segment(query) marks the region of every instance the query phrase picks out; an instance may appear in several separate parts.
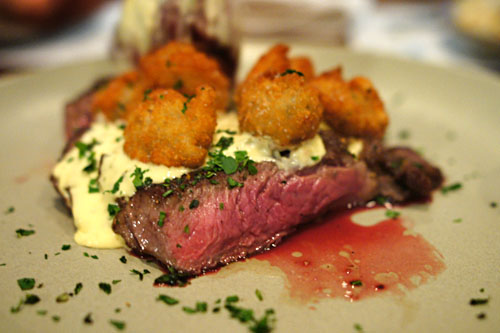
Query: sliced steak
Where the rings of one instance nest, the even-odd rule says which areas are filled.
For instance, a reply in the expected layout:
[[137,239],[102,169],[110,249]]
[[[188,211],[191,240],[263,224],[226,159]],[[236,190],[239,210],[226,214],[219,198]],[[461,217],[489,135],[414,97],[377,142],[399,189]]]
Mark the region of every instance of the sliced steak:
[[[172,186],[154,185],[140,189],[136,193],[129,201],[123,200],[119,202],[121,210],[116,216],[113,227],[116,232],[123,236],[128,246],[137,252],[153,256],[166,265],[172,266],[184,273],[199,274],[208,269],[243,258],[279,243],[282,238],[294,231],[298,225],[311,220],[333,207],[346,207],[348,203],[363,202],[369,198],[358,197],[362,194],[372,196],[374,186],[363,163],[357,163],[348,167],[323,164],[315,168],[314,172],[298,173],[289,173],[279,169],[274,163],[265,162],[257,164],[258,174],[253,176],[243,173],[233,176],[236,181],[244,183],[243,187],[228,188],[225,175],[218,174],[214,179],[219,183],[215,185],[205,178],[192,186],[188,186],[188,179],[196,178],[195,174],[191,174]],[[169,188],[174,192],[166,198],[162,196]],[[163,225],[159,225],[161,211],[165,214]]]

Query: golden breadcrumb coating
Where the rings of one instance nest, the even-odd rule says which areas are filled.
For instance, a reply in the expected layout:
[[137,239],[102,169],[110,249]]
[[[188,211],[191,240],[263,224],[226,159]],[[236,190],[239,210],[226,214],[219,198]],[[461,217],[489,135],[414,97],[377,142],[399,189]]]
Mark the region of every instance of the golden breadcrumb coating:
[[147,88],[143,84],[139,78],[139,73],[136,71],[131,71],[117,77],[111,81],[101,89],[94,94],[91,108],[94,113],[101,112],[105,115],[108,120],[113,121],[119,119],[125,119],[128,111],[139,103],[143,97],[144,92]]
[[308,80],[314,77],[315,73],[314,66],[310,58],[306,57],[295,57],[290,59],[290,69],[292,69],[302,73],[305,77],[307,81]]
[[170,89],[155,89],[148,95],[146,100],[139,103],[130,113],[128,117],[128,124],[124,132],[125,141],[124,149],[128,156],[146,163],[160,164],[168,166],[196,168],[203,165],[212,140],[216,125],[216,110],[215,106],[216,94],[213,88],[209,86],[201,86],[196,89],[194,97],[186,97],[177,91]]
[[198,51],[190,44],[179,42],[170,42],[169,44],[147,55],[143,56],[140,60],[139,67],[145,78],[148,86],[153,87],[172,88],[179,91],[184,94],[189,95],[195,94],[196,88],[201,85],[208,85],[215,89],[216,97],[215,107],[218,109],[224,109],[228,106],[229,98],[230,81],[223,73],[218,65],[217,61]]
[[244,90],[240,97],[238,112],[240,130],[249,132],[255,135],[264,136],[270,136],[279,146],[285,146],[297,144],[304,140],[312,138],[316,133],[322,118],[323,109],[316,90],[306,84],[305,78],[294,72],[286,74],[267,74],[248,81]]
[[378,94],[371,81],[363,77],[356,77],[348,82],[343,81],[341,67],[336,69],[326,72],[315,78],[310,81],[309,85],[315,88],[319,93],[320,100],[324,107],[324,118],[329,125],[337,132],[346,136],[369,137],[380,138],[384,136],[385,130],[388,124],[388,117],[385,111],[383,103]]

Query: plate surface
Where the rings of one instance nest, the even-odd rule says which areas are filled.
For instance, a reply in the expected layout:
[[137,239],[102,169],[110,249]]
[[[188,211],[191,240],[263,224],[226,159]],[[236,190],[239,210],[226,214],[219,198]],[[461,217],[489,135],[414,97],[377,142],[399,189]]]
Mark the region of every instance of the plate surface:
[[[444,195],[436,192],[433,202],[401,208],[403,216],[414,222],[414,229],[442,253],[447,269],[434,279],[402,296],[383,295],[350,303],[340,298],[324,299],[314,304],[314,309],[290,298],[284,275],[276,268],[256,260],[232,264],[215,273],[197,278],[187,288],[154,288],[151,283],[162,272],[153,265],[130,255],[124,250],[99,250],[83,248],[74,243],[72,222],[48,180],[48,176],[63,147],[62,106],[99,77],[122,69],[105,61],[80,64],[0,81],[1,144],[0,189],[3,194],[0,198],[0,265],[0,311],[0,332],[63,332],[116,331],[108,322],[112,319],[126,322],[126,332],[155,332],[161,330],[181,332],[244,332],[248,329],[226,313],[187,314],[180,309],[182,305],[192,306],[198,301],[206,301],[211,308],[216,299],[239,294],[242,306],[253,308],[259,316],[267,308],[274,308],[277,314],[276,332],[354,332],[354,323],[360,323],[366,332],[492,332],[500,328],[500,207],[490,207],[491,202],[500,203],[500,113],[500,79],[488,73],[456,68],[442,68],[391,58],[328,48],[296,46],[292,53],[311,55],[319,71],[343,64],[346,77],[361,74],[372,79],[384,99],[391,118],[387,139],[390,144],[404,143],[420,150],[446,173],[447,183],[462,182],[463,189]],[[42,298],[38,304],[24,307],[19,313],[10,313],[10,307],[15,306],[26,293],[19,289],[16,280],[31,276],[44,286],[30,291]],[[242,74],[266,48],[264,44],[248,43],[242,49]],[[56,297],[64,292],[72,292],[77,282],[84,284],[81,292],[64,303],[56,303]],[[178,298],[182,304],[170,307],[155,300],[160,293]],[[108,296],[98,288],[98,283],[120,280]],[[468,300],[477,297],[490,297],[489,305],[471,307]],[[34,229],[36,234],[17,239],[15,229]],[[141,282],[131,269],[152,271]],[[256,287],[262,291],[265,299],[259,303],[254,294]],[[83,323],[83,319],[91,311],[94,322],[91,326]],[[71,250],[61,251],[62,244],[71,244]],[[476,314],[486,312],[486,319],[478,320]],[[126,265],[118,260],[124,254],[128,260]],[[12,214],[3,213],[11,206],[16,208]],[[398,134],[403,130],[410,135],[405,139]],[[46,315],[37,314],[37,310],[48,310]],[[99,258],[84,257],[84,251]],[[51,319],[52,315],[60,316],[58,323]]]

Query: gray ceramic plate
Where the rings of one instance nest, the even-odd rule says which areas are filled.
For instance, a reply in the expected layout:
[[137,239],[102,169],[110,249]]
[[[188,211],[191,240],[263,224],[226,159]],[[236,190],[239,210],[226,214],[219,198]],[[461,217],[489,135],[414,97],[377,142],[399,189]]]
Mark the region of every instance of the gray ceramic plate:
[[[79,64],[0,81],[1,144],[0,251],[0,332],[109,332],[118,330],[108,322],[114,320],[126,322],[126,332],[246,332],[247,327],[230,317],[224,309],[215,314],[211,312],[216,299],[236,294],[240,296],[242,306],[254,309],[258,316],[267,308],[274,308],[277,315],[276,332],[356,332],[354,324],[359,323],[366,332],[494,332],[500,327],[500,207],[490,207],[491,202],[500,202],[500,113],[500,80],[492,74],[459,68],[442,68],[386,57],[327,48],[296,47],[294,53],[308,53],[320,70],[342,63],[347,77],[360,73],[373,79],[386,103],[391,122],[387,138],[390,143],[407,143],[420,150],[444,170],[448,183],[461,182],[462,189],[444,195],[437,191],[432,203],[400,208],[404,218],[413,222],[413,229],[443,254],[446,269],[426,283],[401,295],[385,294],[352,302],[339,298],[326,298],[306,305],[291,298],[285,275],[277,268],[256,259],[227,266],[217,273],[197,278],[187,288],[156,288],[152,286],[153,279],[162,273],[155,266],[130,255],[124,250],[98,250],[83,248],[74,243],[72,222],[48,180],[48,175],[63,146],[62,105],[99,77],[119,69],[105,61]],[[243,50],[243,73],[266,46],[247,43]],[[36,293],[42,300],[15,313],[9,312],[26,293]],[[33,276],[43,287],[26,292],[20,291],[16,279]],[[209,303],[209,313],[188,314],[180,309],[184,305],[193,306],[197,300]],[[64,292],[72,292],[77,282],[83,282],[82,292],[63,303],[56,303],[56,297]],[[168,306],[155,300],[160,292],[178,298],[182,304]],[[121,279],[108,296],[98,288],[98,283]],[[35,229],[34,235],[17,239],[15,230],[20,228]],[[489,303],[481,306],[469,306],[470,298],[489,298]],[[359,219],[382,220],[383,211],[377,210]],[[131,269],[152,271],[141,282]],[[91,312],[94,324],[86,325],[82,319]],[[254,292],[257,287],[264,296],[263,302],[256,299]],[[71,250],[61,251],[62,244],[71,244]],[[129,259],[126,265],[118,260],[124,254]],[[3,213],[11,206],[16,208],[12,214]],[[486,318],[481,320],[476,316],[484,311]],[[84,257],[84,251],[99,258]],[[53,315],[61,317],[58,323],[52,319]],[[408,135],[399,135],[404,129]]]

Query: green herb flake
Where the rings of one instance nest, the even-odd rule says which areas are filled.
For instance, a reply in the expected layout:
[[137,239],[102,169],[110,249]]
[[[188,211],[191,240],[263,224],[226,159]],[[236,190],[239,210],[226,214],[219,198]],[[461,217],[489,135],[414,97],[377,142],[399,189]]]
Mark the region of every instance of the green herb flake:
[[229,135],[233,135],[237,134],[237,131],[233,131],[228,129],[219,129],[215,132],[218,134],[221,133],[225,133]]
[[182,212],[186,209],[184,208],[182,204],[179,208],[179,211]]
[[36,283],[34,278],[22,278],[17,280],[17,283],[21,289],[22,290],[30,290],[34,288],[35,284]]
[[195,97],[195,95],[192,96],[187,96],[186,95],[187,99],[183,104],[183,108],[181,110],[182,113],[185,114],[186,110],[187,112],[188,104],[191,100],[191,99]]
[[70,295],[66,292],[65,292],[61,294],[56,297],[56,302],[59,303],[63,303],[67,302],[70,298]]
[[111,286],[109,283],[106,283],[102,282],[98,284],[99,288],[104,292],[109,295],[112,291]]
[[470,299],[469,303],[471,306],[484,305],[488,304],[489,300],[489,298],[474,298]]
[[178,90],[182,89],[183,87],[183,81],[180,79],[174,83],[173,88],[173,89]]
[[15,207],[13,206],[9,206],[11,207],[8,207],[4,213],[5,215],[14,213],[15,211]]
[[17,235],[18,239],[19,238],[32,235],[35,234],[35,230],[29,230],[20,228],[15,231]]
[[255,292],[255,294],[257,298],[259,301],[263,301],[263,296],[260,290],[258,289],[256,289]]
[[91,142],[87,144],[80,141],[76,142],[75,145],[79,152],[79,158],[81,159],[85,157],[89,152],[90,154],[92,150],[95,145],[99,144],[99,142],[94,138]]
[[359,332],[363,332],[363,328],[359,323],[355,323],[353,326],[356,331]]
[[291,74],[297,74],[299,76],[304,77],[304,74],[301,72],[297,71],[293,69],[288,69],[286,70],[282,73],[280,75],[281,77],[284,76]]
[[112,280],[112,284],[115,285],[121,282],[123,280]]
[[54,256],[57,256],[61,254],[61,252],[58,252],[54,253]]
[[446,194],[450,192],[458,190],[462,188],[462,184],[460,183],[453,183],[453,184],[446,186],[445,186],[441,188],[441,192],[444,194]]
[[457,218],[453,220],[453,223],[461,223],[462,222],[462,218]]
[[124,330],[126,327],[126,323],[123,321],[113,320],[111,320],[108,322],[118,330]]
[[138,275],[140,281],[142,281],[144,276],[144,274],[139,271],[135,269],[133,269],[129,271],[134,275]]
[[199,201],[197,199],[193,199],[190,204],[189,207],[189,209],[196,209],[199,205]]
[[147,169],[143,171],[141,168],[137,167],[136,167],[134,171],[130,176],[132,179],[133,177],[133,181],[132,181],[136,189],[145,185],[144,182],[144,174],[150,170],[148,169]]
[[71,157],[67,159],[66,162],[69,163],[70,163],[74,160],[73,157]]
[[231,189],[237,187],[243,187],[243,183],[238,182],[232,178],[231,177],[227,177],[228,188],[229,187]]
[[355,281],[351,281],[350,284],[353,286],[363,286],[363,284],[361,280],[353,280]]
[[93,259],[97,259],[95,260],[99,259],[97,255],[93,255],[89,256]]
[[176,245],[177,248],[182,248],[182,245],[178,243]]
[[184,233],[189,234],[190,232],[190,230],[189,225],[185,225],[184,229],[183,230]]
[[6,266],[8,264],[4,263],[2,263],[1,262],[0,267]]
[[146,89],[143,94],[143,101],[149,100],[149,95],[152,91],[152,89]]
[[126,264],[127,262],[127,258],[125,256],[121,256],[123,257],[119,257],[121,258],[119,259],[122,263]]
[[498,206],[497,202],[491,202],[490,205],[491,208],[496,208]]
[[406,140],[410,138],[410,131],[406,129],[405,129],[398,131],[398,138],[402,140]]
[[118,126],[120,128],[118,129],[125,130],[126,126],[125,124],[121,124]]
[[120,211],[120,207],[116,204],[108,204],[108,212],[110,217],[114,217]]
[[225,174],[230,175],[235,173],[238,169],[238,164],[236,160],[233,157],[223,156],[221,158],[221,166]]
[[162,194],[162,198],[163,196],[164,198],[169,196],[170,195],[174,192],[172,189],[170,189],[166,191]]
[[85,252],[82,254],[86,257],[89,257],[89,254],[86,252]]
[[45,310],[41,309],[43,310],[37,310],[36,313],[41,316],[45,316],[48,312],[49,311]]
[[219,210],[224,210],[224,203],[220,202],[222,203],[219,203]]
[[186,274],[180,273],[172,267],[168,267],[168,273],[162,275],[155,279],[154,284],[157,285],[162,285],[177,286],[182,287],[188,284],[189,282],[189,278]]
[[401,214],[400,212],[388,209],[387,211],[386,209],[385,216],[389,218],[394,219],[398,218]]
[[482,294],[485,290],[484,288],[480,288],[479,290]]
[[83,287],[83,284],[80,282],[76,284],[74,290],[74,294],[77,295],[79,294]]
[[174,305],[179,303],[179,301],[178,300],[174,298],[164,294],[160,294],[157,298],[156,300],[159,301],[161,301],[168,305]]
[[111,188],[110,193],[114,194],[118,192],[120,187],[121,182],[122,182],[124,177],[122,175],[114,184],[112,190]]
[[234,295],[230,296],[226,297],[226,298],[225,302],[228,303],[235,303],[239,301],[239,297],[237,295]]
[[71,249],[71,245],[69,244],[64,244],[63,246],[62,244],[61,250],[66,251]]
[[88,325],[93,324],[92,314],[90,313],[89,313],[84,317],[83,322]]
[[219,147],[222,149],[220,150],[225,150],[234,143],[234,138],[232,137],[228,137],[222,136],[219,140],[215,145],[215,147]]
[[318,161],[319,160],[319,156],[311,156],[311,160],[314,161]]
[[54,322],[59,322],[61,318],[59,317],[61,316],[55,315],[54,315],[51,317]]
[[159,216],[158,225],[158,226],[163,227],[165,218],[166,217],[166,213],[164,212],[160,212]]
[[31,294],[27,294],[25,300],[24,299],[24,304],[33,305],[33,304],[37,304],[40,300],[40,299],[37,295]]
[[189,314],[193,314],[197,312],[195,308],[187,307],[188,306],[184,306],[183,305],[182,310],[185,312]]
[[98,178],[94,178],[89,181],[88,190],[89,193],[98,193],[100,190],[98,180]]

